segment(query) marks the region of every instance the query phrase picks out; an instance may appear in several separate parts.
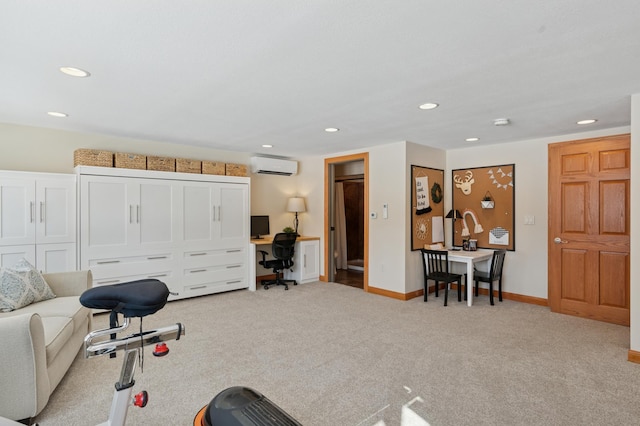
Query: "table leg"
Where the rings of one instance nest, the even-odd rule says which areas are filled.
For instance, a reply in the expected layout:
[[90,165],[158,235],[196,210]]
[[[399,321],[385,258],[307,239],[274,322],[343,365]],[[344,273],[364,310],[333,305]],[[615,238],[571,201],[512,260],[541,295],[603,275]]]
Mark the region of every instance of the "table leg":
[[473,260],[469,259],[466,263],[467,271],[465,282],[465,288],[467,295],[467,305],[472,307],[474,294],[473,291],[473,274],[474,270],[473,265]]

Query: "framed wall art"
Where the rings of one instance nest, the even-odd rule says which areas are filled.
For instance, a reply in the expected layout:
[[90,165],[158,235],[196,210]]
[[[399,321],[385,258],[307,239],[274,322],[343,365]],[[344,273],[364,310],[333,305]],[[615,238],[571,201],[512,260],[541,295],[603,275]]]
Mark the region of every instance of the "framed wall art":
[[410,178],[411,184],[411,251],[418,250],[435,243],[444,242],[444,231],[443,227],[444,207],[443,199],[444,191],[444,171],[442,170],[412,165]]
[[515,250],[515,164],[506,164],[494,166],[452,170],[452,211],[456,217],[451,219],[453,234],[453,246],[462,246],[465,239],[472,239],[477,240],[477,247],[483,248]]

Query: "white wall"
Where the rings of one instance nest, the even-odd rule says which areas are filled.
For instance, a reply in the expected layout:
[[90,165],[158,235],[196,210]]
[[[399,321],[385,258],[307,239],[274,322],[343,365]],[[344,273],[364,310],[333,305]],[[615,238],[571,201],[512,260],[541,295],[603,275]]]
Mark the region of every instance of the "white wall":
[[630,251],[631,255],[630,288],[631,306],[630,349],[640,353],[640,264],[638,263],[640,250],[640,134],[640,93],[632,96],[631,113],[631,190],[631,203],[630,207],[631,211],[631,243]]
[[[411,243],[412,227],[411,218],[412,210],[409,206],[412,198],[411,189],[411,165],[415,165],[444,170],[446,165],[446,151],[408,142],[406,146],[406,168],[405,175],[406,199],[405,204],[407,207],[406,215],[407,219],[405,226],[406,244],[406,254],[405,263],[406,275],[405,292],[410,293],[424,288],[423,268],[420,251],[411,251]],[[443,191],[445,193],[449,182],[445,172]],[[445,206],[444,215],[448,211]]]
[[[547,272],[548,215],[548,144],[629,132],[629,127],[604,130],[603,131],[579,133],[555,137],[460,149],[447,151],[447,168],[446,179],[451,182],[451,170],[456,169],[515,163],[515,251],[507,253],[504,269],[503,291],[546,299],[548,295]],[[451,205],[451,186],[446,186],[445,195],[447,210]],[[535,225],[524,225],[524,215],[531,215],[535,217]]]
[[250,155],[246,153],[192,147],[184,145],[129,138],[123,138],[85,133],[80,133],[57,130],[5,124],[0,123],[0,170],[15,170],[62,173],[74,173],[73,152],[79,148],[99,149],[111,151],[194,159],[248,164]]

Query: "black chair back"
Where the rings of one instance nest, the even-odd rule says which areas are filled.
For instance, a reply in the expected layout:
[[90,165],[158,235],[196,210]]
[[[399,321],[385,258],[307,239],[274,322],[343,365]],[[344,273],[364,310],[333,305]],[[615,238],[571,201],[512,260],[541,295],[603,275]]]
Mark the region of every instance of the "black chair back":
[[448,252],[445,250],[433,250],[421,249],[423,256],[423,264],[425,276],[436,276],[449,273]]
[[272,254],[276,259],[283,260],[289,260],[293,259],[294,253],[295,243],[298,236],[294,233],[277,233],[274,237],[272,245]]
[[503,266],[506,253],[506,250],[496,250],[493,255],[492,260],[490,272],[490,278],[495,281],[500,279],[502,275]]

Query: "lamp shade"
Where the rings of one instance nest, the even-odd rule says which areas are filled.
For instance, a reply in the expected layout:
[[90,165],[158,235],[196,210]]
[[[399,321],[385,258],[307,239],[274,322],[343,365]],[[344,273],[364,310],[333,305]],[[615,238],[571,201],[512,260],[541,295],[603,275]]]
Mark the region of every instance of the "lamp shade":
[[288,199],[286,210],[289,212],[304,212],[306,211],[304,198],[300,197],[293,197]]
[[462,218],[462,215],[459,210],[454,210],[452,209],[447,213],[446,218],[455,219],[453,220]]

